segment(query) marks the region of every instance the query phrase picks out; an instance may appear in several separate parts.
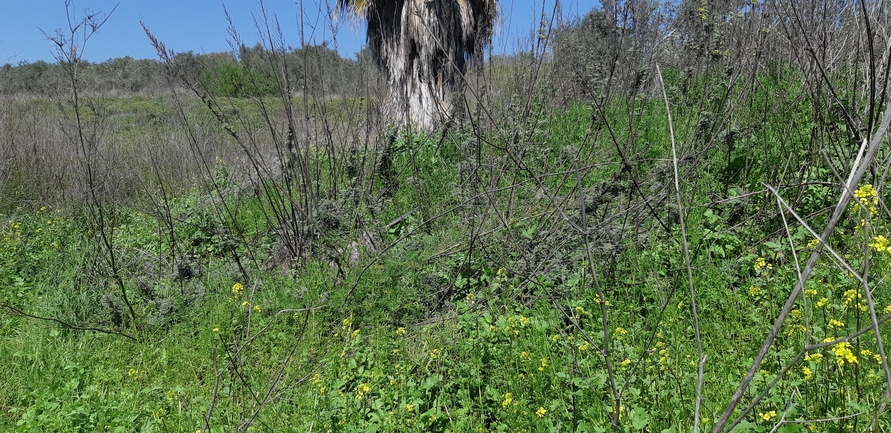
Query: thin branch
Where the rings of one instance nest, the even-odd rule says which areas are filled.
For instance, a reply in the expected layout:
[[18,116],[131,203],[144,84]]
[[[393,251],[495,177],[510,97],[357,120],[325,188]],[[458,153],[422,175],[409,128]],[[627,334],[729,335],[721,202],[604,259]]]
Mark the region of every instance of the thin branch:
[[703,368],[705,360],[702,350],[702,343],[697,309],[690,254],[685,221],[684,209],[680,192],[677,150],[670,107],[660,67],[656,64],[657,75],[660,85],[665,105],[672,150],[672,158],[675,189],[685,262],[690,293],[692,315],[697,348],[697,357],[699,361],[694,417],[694,433],[699,433],[699,422],[702,396]]
[[0,303],[0,308],[4,308],[17,315],[38,320],[54,322],[71,329],[77,330],[94,332],[121,336],[136,342],[140,341],[136,337],[119,331],[89,326],[79,326],[64,321],[57,318],[40,316],[28,313],[13,306],[6,303]]

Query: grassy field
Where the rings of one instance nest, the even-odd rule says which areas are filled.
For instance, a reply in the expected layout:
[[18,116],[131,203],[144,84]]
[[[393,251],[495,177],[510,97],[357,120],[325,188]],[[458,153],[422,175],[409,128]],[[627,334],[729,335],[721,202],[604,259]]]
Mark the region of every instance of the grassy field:
[[[891,431],[887,335],[890,331],[891,220],[884,183],[890,157],[878,108],[864,130],[852,130],[836,106],[820,103],[822,91],[798,65],[772,61],[752,70],[671,68],[636,71],[638,84],[597,97],[555,102],[561,76],[548,74],[546,61],[524,70],[517,61],[474,77],[467,116],[434,135],[385,126],[377,97],[216,98],[208,93],[116,97],[60,93],[60,97],[6,98],[0,106],[0,417],[1,431],[165,431],[484,432]],[[862,85],[835,76],[837,99],[867,109]],[[856,165],[863,140],[870,140],[865,165]]]
[[[324,187],[319,188],[305,252],[298,256],[285,254],[281,206],[296,202],[271,200],[262,187],[278,180],[250,178],[250,165],[225,145],[208,152],[207,176],[184,175],[150,183],[151,170],[141,179],[142,191],[109,194],[107,201],[76,205],[55,195],[7,207],[0,230],[1,357],[0,421],[14,431],[690,431],[697,405],[702,430],[717,422],[794,287],[803,262],[816,246],[815,237],[779,208],[770,192],[761,186],[787,151],[774,148],[779,136],[792,148],[807,150],[793,139],[812,126],[792,108],[739,135],[740,149],[695,153],[701,127],[692,107],[674,106],[675,135],[686,138],[687,162],[679,161],[684,221],[678,218],[665,104],[656,98],[644,103],[619,100],[598,112],[583,104],[552,112],[533,105],[525,114],[527,123],[485,135],[457,129],[435,136],[401,134],[390,142],[348,152],[305,149],[306,161]],[[827,243],[842,261],[826,257],[819,261],[733,414],[739,431],[864,430],[875,421],[880,431],[890,428],[887,417],[874,420],[886,382],[869,312],[884,322],[891,314],[891,298],[884,286],[891,258],[885,202],[866,181]],[[114,141],[108,148],[125,155],[144,146],[143,138],[167,133],[151,120],[169,118],[176,105],[167,99],[103,99]],[[818,168],[787,192],[815,227],[825,224],[838,194]],[[380,162],[338,172],[340,160],[367,154]],[[214,124],[200,113],[198,101],[187,99],[189,119]],[[8,110],[49,110],[42,101],[28,101]],[[743,118],[754,118],[761,109],[756,98]],[[244,110],[240,116],[259,123],[263,116]],[[696,322],[691,307],[691,289],[695,294]],[[870,298],[858,278],[869,281]]]

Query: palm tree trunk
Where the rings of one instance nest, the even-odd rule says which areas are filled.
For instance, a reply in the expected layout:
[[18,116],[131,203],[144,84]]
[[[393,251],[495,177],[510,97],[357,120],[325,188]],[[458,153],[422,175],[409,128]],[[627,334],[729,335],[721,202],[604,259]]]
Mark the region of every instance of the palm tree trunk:
[[353,0],[341,0],[340,4],[365,15],[368,20],[368,36],[369,46],[379,67],[387,73],[390,89],[388,100],[385,104],[385,115],[393,122],[403,125],[411,125],[421,130],[433,130],[445,122],[456,110],[453,97],[462,93],[468,60],[482,58],[482,49],[491,39],[495,13],[495,0],[367,0],[358,4]]

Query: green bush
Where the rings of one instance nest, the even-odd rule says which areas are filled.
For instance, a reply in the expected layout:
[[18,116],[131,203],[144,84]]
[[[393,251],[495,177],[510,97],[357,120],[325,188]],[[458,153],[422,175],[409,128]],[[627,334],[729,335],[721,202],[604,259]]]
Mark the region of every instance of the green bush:
[[242,63],[230,62],[224,62],[213,66],[203,73],[203,81],[210,92],[215,96],[233,98],[272,96],[278,94],[279,86],[275,77],[271,71],[251,67]]

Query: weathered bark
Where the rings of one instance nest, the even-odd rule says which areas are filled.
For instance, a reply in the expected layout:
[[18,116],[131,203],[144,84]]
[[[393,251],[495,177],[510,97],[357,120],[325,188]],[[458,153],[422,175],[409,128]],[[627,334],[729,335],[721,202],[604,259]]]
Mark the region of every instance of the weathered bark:
[[456,109],[453,97],[464,91],[464,76],[469,62],[482,58],[483,49],[491,40],[496,8],[495,0],[365,0],[340,0],[339,5],[365,16],[368,21],[368,39],[369,47],[379,67],[386,72],[390,88],[388,100],[385,105],[385,115],[392,121],[401,125],[411,125],[422,130],[432,130],[440,126]]

